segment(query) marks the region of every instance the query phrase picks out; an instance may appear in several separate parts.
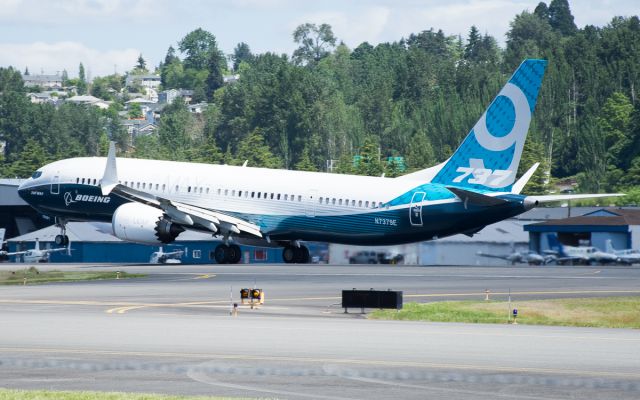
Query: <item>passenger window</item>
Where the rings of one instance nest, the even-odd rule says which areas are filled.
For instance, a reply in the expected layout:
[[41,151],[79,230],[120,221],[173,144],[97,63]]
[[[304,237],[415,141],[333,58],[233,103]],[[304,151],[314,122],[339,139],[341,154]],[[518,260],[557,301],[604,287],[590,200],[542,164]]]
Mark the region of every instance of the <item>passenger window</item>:
[[277,196],[277,200],[280,200],[281,198],[281,194],[278,193]]
[[322,204],[323,198],[324,197],[319,197],[319,203]]
[[334,198],[332,198],[332,205],[335,205],[336,203],[336,199]]
[[166,186],[164,183],[162,186],[162,191],[164,192],[166,188]]
[[175,189],[176,194],[179,190],[179,185],[176,185],[175,188]]
[[365,207],[368,208],[369,206],[369,201],[366,201],[365,203]]
[[218,189],[217,192],[217,193],[220,197],[221,193],[221,189]]
[[251,198],[254,198],[255,192],[251,192]]
[[271,193],[270,195],[270,199],[273,200],[274,198],[274,193]]
[[190,194],[191,190],[191,186],[188,186],[188,191]]
[[285,201],[288,200],[288,194],[286,194],[285,193],[284,198]]
[[257,194],[257,198],[260,199],[261,197],[261,192],[258,192]]
[[78,185],[79,181],[79,178],[76,178],[76,182]]
[[242,197],[242,191],[238,191],[238,196],[241,197]]
[[228,196],[228,189],[225,189],[224,194],[226,196]]
[[82,179],[81,183],[84,184],[85,182],[85,178],[82,178]]
[[339,199],[338,201],[338,205],[340,205],[341,207],[342,203],[342,199]]
[[298,202],[301,202],[302,200],[302,196],[300,195],[298,195]]
[[206,194],[209,194],[210,189],[208,186],[206,189]]

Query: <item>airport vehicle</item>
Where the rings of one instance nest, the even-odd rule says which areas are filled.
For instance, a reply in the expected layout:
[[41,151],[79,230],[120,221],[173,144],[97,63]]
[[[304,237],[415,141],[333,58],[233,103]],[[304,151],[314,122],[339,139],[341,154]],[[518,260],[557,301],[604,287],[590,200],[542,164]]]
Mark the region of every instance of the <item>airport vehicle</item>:
[[288,263],[309,261],[309,252],[303,241],[314,241],[361,245],[389,245],[430,240],[459,233],[472,235],[490,224],[519,214],[541,203],[571,199],[611,196],[604,194],[528,196],[520,193],[537,168],[537,162],[516,182],[516,174],[546,66],[546,60],[528,59],[521,64],[452,156],[439,165],[396,178],[357,176],[324,173],[137,159],[116,158],[115,146],[111,142],[107,158],[74,158],[57,161],[41,167],[19,187],[19,195],[40,213],[55,217],[61,230],[58,243],[66,244],[65,225],[68,220],[99,220],[111,222],[114,235],[123,240],[157,245],[172,243],[185,229],[206,232],[222,237],[223,243],[214,249],[214,258],[219,263],[238,263],[242,257],[238,243],[284,247],[283,260]]
[[159,247],[159,251],[153,252],[150,258],[150,264],[177,264],[181,263],[181,258],[184,253],[184,250],[177,250],[169,252],[164,252],[163,247]]
[[553,256],[553,261],[559,264],[563,264],[567,263],[572,264],[609,264],[616,263],[618,259],[616,255],[611,253],[602,251],[595,247],[591,246],[570,246],[562,244],[556,234],[547,235],[547,239],[549,244],[550,250],[545,251],[545,253]]
[[404,260],[404,256],[401,254],[394,254],[390,252],[362,251],[358,251],[357,253],[349,257],[349,264],[396,264]]
[[613,254],[617,257],[617,262],[619,263],[631,265],[634,264],[640,264],[640,250],[628,249],[623,249],[617,250],[614,248],[610,239],[609,238],[606,242],[605,248],[606,252]]
[[36,238],[35,243],[34,249],[24,250],[26,251],[10,252],[0,251],[0,255],[8,256],[21,256],[21,261],[25,263],[44,263],[49,261],[49,257],[51,253],[64,251],[68,252],[71,250],[67,247],[56,248],[50,249],[40,249],[39,239]]
[[546,264],[552,260],[553,256],[543,256],[534,251],[528,250],[530,251],[513,251],[508,254],[494,254],[484,253],[480,251],[476,253],[478,256],[490,258],[495,258],[502,259],[514,265],[518,263],[526,263],[530,265],[542,265]]

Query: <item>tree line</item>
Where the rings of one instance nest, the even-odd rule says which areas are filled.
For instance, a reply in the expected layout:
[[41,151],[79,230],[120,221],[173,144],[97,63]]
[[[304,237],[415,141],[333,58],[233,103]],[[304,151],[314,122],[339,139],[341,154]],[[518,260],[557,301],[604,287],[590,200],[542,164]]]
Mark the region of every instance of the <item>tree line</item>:
[[[441,30],[429,29],[389,43],[371,44],[365,42],[352,49],[338,40],[329,25],[303,24],[291,35],[298,47],[291,56],[269,52],[254,55],[247,43],[239,43],[227,62],[212,33],[198,28],[169,48],[163,61],[157,68],[164,89],[181,88],[194,90],[194,100],[209,103],[202,115],[191,114],[179,101],[164,108],[157,135],[139,138],[125,156],[236,164],[249,160],[249,165],[277,168],[324,170],[331,159],[336,172],[394,176],[406,171],[428,167],[449,157],[511,74],[525,58],[545,58],[549,63],[521,164],[523,171],[537,161],[544,163],[526,190],[530,193],[543,193],[554,180],[577,180],[579,191],[629,191],[640,185],[640,102],[637,94],[640,77],[640,21],[638,16],[616,17],[604,27],[576,26],[567,0],[553,0],[516,15],[510,25],[504,50],[493,37],[471,26],[466,37],[445,35]],[[128,149],[113,114],[66,104],[58,109],[28,104],[19,88],[14,69],[0,69],[0,140],[7,142],[0,172],[3,176],[25,174],[15,163],[26,158],[23,152],[41,148],[49,159],[74,155],[99,155],[105,138],[117,136],[123,151]],[[121,88],[123,78],[103,77],[88,88],[95,95]],[[223,75],[237,74],[241,77],[234,84],[223,84]],[[404,157],[403,166],[386,159],[399,156]],[[136,69],[147,68],[140,56]]]

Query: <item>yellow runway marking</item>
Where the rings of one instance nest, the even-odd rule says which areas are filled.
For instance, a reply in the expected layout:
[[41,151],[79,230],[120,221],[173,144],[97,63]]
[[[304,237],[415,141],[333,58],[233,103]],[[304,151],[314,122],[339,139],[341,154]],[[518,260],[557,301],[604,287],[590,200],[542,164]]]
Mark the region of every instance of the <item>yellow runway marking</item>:
[[10,353],[68,354],[81,355],[109,356],[144,357],[181,358],[208,359],[250,361],[293,362],[319,364],[345,364],[354,365],[417,368],[432,368],[462,370],[494,371],[510,373],[516,372],[523,373],[573,375],[596,377],[606,377],[640,379],[640,373],[600,371],[525,367],[512,367],[466,364],[421,362],[359,359],[326,358],[304,357],[274,356],[192,353],[120,351],[75,349],[0,347],[0,353]]
[[213,274],[203,274],[205,275],[200,275],[196,277],[192,278],[193,279],[206,279],[211,278],[217,276]]

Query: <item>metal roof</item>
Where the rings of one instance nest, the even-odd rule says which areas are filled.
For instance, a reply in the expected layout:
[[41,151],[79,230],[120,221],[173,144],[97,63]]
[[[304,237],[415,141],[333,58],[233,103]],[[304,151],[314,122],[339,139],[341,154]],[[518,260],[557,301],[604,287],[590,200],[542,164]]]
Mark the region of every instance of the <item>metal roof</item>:
[[26,206],[27,204],[23,199],[19,197],[17,190],[18,186],[26,179],[0,179],[0,206]]
[[584,215],[575,217],[551,220],[525,226],[525,230],[536,232],[559,231],[565,232],[596,231],[602,232],[609,231],[628,231],[629,225],[640,225],[640,209],[634,208],[601,208]]

